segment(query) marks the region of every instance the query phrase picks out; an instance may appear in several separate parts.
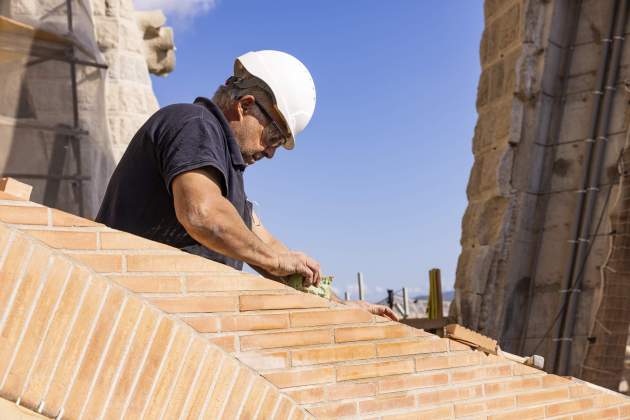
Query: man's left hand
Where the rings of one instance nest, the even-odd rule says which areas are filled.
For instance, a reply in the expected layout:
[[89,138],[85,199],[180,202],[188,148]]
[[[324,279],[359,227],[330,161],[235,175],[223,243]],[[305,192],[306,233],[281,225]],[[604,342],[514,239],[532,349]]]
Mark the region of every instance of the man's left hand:
[[394,321],[398,321],[399,319],[395,312],[387,306],[373,304],[366,301],[360,300],[353,301],[340,301],[347,305],[357,307],[366,310],[371,313],[377,315],[387,317]]

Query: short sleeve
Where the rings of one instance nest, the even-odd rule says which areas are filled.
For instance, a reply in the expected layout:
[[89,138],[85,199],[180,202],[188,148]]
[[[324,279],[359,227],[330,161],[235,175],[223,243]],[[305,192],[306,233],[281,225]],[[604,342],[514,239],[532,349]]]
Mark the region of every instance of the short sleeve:
[[157,158],[161,174],[168,192],[172,196],[171,185],[174,178],[179,174],[206,166],[211,166],[217,169],[222,175],[222,194],[227,197],[227,154],[224,136],[220,129],[203,117],[199,116],[188,119],[176,130],[164,134],[156,146]]

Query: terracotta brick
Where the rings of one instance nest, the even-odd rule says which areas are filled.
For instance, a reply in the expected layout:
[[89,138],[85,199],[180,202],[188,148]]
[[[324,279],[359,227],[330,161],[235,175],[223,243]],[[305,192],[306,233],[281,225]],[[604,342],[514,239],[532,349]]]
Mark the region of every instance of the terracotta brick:
[[261,419],[273,419],[273,414],[279,402],[279,395],[273,388],[269,387],[265,396],[263,400],[257,417]]
[[[69,263],[65,260],[55,257],[47,277],[46,282],[38,298],[21,343],[16,352],[16,356],[6,379],[2,391],[5,396],[13,400],[17,400],[26,380],[30,369],[37,354],[39,346],[45,338],[45,331],[51,317],[54,306],[61,294],[70,269]],[[33,407],[34,402],[29,393],[23,396],[23,405],[30,403],[29,407]]]
[[232,291],[236,291],[241,290],[241,278],[244,274],[234,271],[236,272],[230,272],[218,273],[210,275],[187,275],[185,278],[186,291],[191,292],[209,292]]
[[[72,327],[68,332],[68,338],[62,349],[61,356],[55,370],[45,399],[46,403],[44,407],[43,413],[52,417],[57,415],[67,394],[70,390],[71,380],[74,373],[79,367],[81,354],[88,343],[91,331],[103,301],[110,292],[106,283],[102,281],[91,281]],[[75,307],[79,303],[74,303]]]
[[330,304],[328,300],[312,295],[302,293],[298,294],[284,294],[280,295],[276,294],[270,295],[242,295],[239,297],[240,301],[240,311],[264,310],[287,309],[313,308],[322,307],[328,307]]
[[445,339],[425,339],[421,338],[407,341],[400,341],[377,343],[377,353],[379,357],[388,357],[427,353],[438,353],[448,351],[448,341]]
[[341,345],[319,348],[314,348],[295,350],[291,351],[292,366],[300,366],[324,363],[334,363],[343,361],[354,360],[367,359],[375,357],[376,353],[374,344],[358,344],[354,345]]
[[251,352],[241,352],[236,355],[237,358],[256,371],[285,368],[288,367],[288,361],[289,351],[260,352],[256,351]]
[[571,399],[576,398],[583,397],[595,394],[597,393],[597,389],[587,385],[579,384],[577,385],[573,385],[569,387],[570,397]]
[[250,331],[276,329],[284,329],[289,328],[289,319],[288,314],[257,314],[255,315],[223,316],[220,318],[221,322],[221,331],[225,332],[232,331]]
[[337,380],[340,381],[360,379],[374,377],[412,373],[414,370],[413,360],[395,360],[393,361],[385,361],[373,363],[354,365],[345,365],[337,366]]
[[256,377],[253,384],[251,389],[247,396],[244,400],[244,404],[242,409],[240,418],[245,419],[251,419],[255,418],[256,413],[263,400],[266,391],[269,386],[265,380],[260,377]]
[[532,375],[536,375],[541,373],[544,371],[539,370],[539,369],[522,364],[518,363],[515,363],[513,367],[513,375],[517,376]]
[[113,254],[74,254],[68,254],[68,256],[77,260],[85,264],[95,271],[101,273],[122,272],[122,256]]
[[14,224],[41,225],[48,225],[48,209],[44,207],[8,206],[0,206],[0,221],[7,223]]
[[572,420],[593,420],[616,419],[619,417],[619,409],[616,407],[612,407],[614,408],[599,409],[591,411],[586,413],[582,413],[576,414],[572,416]]
[[415,396],[411,395],[402,395],[404,396],[383,397],[359,402],[359,410],[361,414],[365,414],[379,412],[415,407]]
[[452,409],[450,406],[446,406],[428,410],[416,411],[400,414],[388,415],[381,417],[381,420],[403,420],[432,419],[430,420],[449,419],[453,417]]
[[291,327],[301,327],[327,325],[353,323],[371,322],[372,318],[372,314],[364,310],[356,309],[344,309],[340,310],[328,310],[318,311],[296,312],[291,312]]
[[489,396],[495,395],[500,393],[511,392],[536,389],[542,387],[542,381],[540,377],[535,378],[517,378],[514,380],[495,382],[484,384],[484,393]]
[[192,327],[192,328],[201,333],[214,333],[220,331],[220,318],[216,316],[202,316],[198,317],[181,317],[180,319]]
[[296,401],[299,404],[311,404],[321,402],[326,399],[325,394],[325,390],[324,386],[316,386],[314,387],[310,387],[291,390],[286,391],[286,394]]
[[264,373],[262,375],[279,388],[284,388],[311,385],[333,382],[335,379],[335,372],[334,368],[326,366],[317,368],[294,370],[288,370]]
[[52,217],[52,222],[53,226],[60,227],[91,227],[104,226],[104,225],[85,218],[81,217],[55,209],[51,209]]
[[239,367],[238,363],[232,359],[225,358],[218,377],[213,389],[211,390],[211,394],[203,413],[204,418],[211,419],[218,419],[222,418],[222,411],[235,380],[238,380],[240,372],[243,368]]
[[[62,350],[62,346],[65,338],[69,332],[70,323],[74,314],[78,309],[78,303],[82,294],[86,287],[90,275],[86,270],[74,267],[60,301],[40,347],[41,351],[37,356],[27,388],[22,399],[29,406],[36,406],[43,399],[47,384],[53,373],[54,364]],[[48,297],[42,294],[42,300]]]
[[127,270],[131,272],[191,272],[200,271],[211,272],[215,271],[218,272],[233,271],[233,269],[227,266],[195,255],[188,254],[182,253],[173,255],[153,254],[127,255]]
[[481,401],[458,403],[454,405],[455,415],[457,417],[463,417],[470,416],[514,408],[515,404],[515,398],[511,395],[506,397],[502,397]]
[[79,418],[82,409],[99,364],[118,313],[122,308],[122,304],[124,300],[124,292],[116,288],[111,290],[107,297],[101,313],[98,318],[94,331],[88,343],[84,358],[81,363],[73,386],[69,393],[68,399],[64,404],[64,414],[70,418]]
[[6,250],[8,253],[7,246],[9,241],[13,234],[13,231],[6,226],[7,225],[0,224],[0,267],[2,263],[2,258]]
[[618,393],[601,393],[601,392],[593,396],[594,403],[596,407],[600,408],[612,405],[622,404],[628,402],[628,397]]
[[228,312],[237,310],[237,298],[234,296],[182,296],[170,298],[150,298],[149,301],[165,312],[170,313],[195,313],[218,312]]
[[0,191],[0,200],[13,201],[27,201],[26,199],[7,193],[3,191]]
[[431,373],[433,374],[412,375],[408,375],[400,377],[381,379],[378,384],[379,393],[395,392],[413,389],[437,386],[444,385],[448,383],[449,378],[447,373]]
[[418,372],[439,369],[444,369],[468,366],[472,366],[479,365],[481,361],[481,352],[467,352],[465,353],[452,353],[442,356],[424,356],[415,358],[416,369]]
[[512,365],[506,365],[502,366],[487,366],[471,369],[453,371],[451,379],[453,383],[459,383],[463,382],[485,380],[495,378],[512,376]]
[[339,328],[335,329],[335,341],[340,342],[363,341],[407,337],[411,335],[411,328],[403,325],[380,325],[378,326],[354,327]]
[[281,420],[289,419],[291,413],[294,407],[294,403],[293,403],[286,397],[282,396],[279,403],[274,415],[274,419]]
[[236,340],[236,336],[232,335],[223,336],[208,338],[208,342],[220,347],[225,351],[229,353],[233,353],[236,352],[237,346]]
[[4,312],[8,307],[8,303],[11,295],[16,286],[16,284],[19,280],[19,276],[24,266],[28,263],[28,259],[32,244],[21,235],[16,236],[6,256],[4,263],[0,268],[0,314]]
[[115,334],[104,357],[101,370],[99,372],[90,397],[83,411],[83,418],[98,418],[104,406],[113,383],[118,367],[122,364],[124,352],[132,338],[134,327],[140,319],[143,304],[137,299],[130,298],[125,302],[119,322],[114,333]]
[[197,419],[201,414],[208,395],[222,366],[223,362],[228,359],[223,356],[221,352],[215,349],[210,349],[202,365],[197,380],[191,388],[192,392],[188,395],[188,399],[186,404],[187,408],[183,414],[184,418]]
[[29,200],[33,187],[30,185],[19,181],[13,178],[9,177],[0,178],[0,191],[11,195],[19,198],[23,200]]
[[336,419],[340,417],[352,416],[356,416],[358,414],[357,403],[355,402],[339,402],[335,403],[326,403],[325,405],[321,405],[313,407],[308,407],[308,411],[312,414],[318,419]]
[[549,417],[556,416],[564,414],[573,413],[579,411],[585,411],[590,409],[594,407],[594,403],[593,399],[587,399],[575,400],[561,403],[551,404],[546,406],[546,416]]
[[189,343],[191,342],[192,335],[188,329],[179,327],[176,331],[172,341],[171,348],[165,356],[159,375],[156,379],[153,390],[145,406],[143,415],[142,417],[150,419],[161,417],[161,413],[165,407],[169,393],[175,382],[179,370],[183,363]]
[[[0,346],[0,374],[4,373],[17,349],[17,345],[28,318],[31,312],[31,308],[35,303],[34,299],[43,275],[46,271],[50,260],[50,253],[43,247],[38,246],[34,248],[31,258],[28,263],[23,277],[15,293],[12,305],[5,309],[9,311],[4,324],[0,329],[1,333]],[[2,396],[7,397],[7,392],[5,388]],[[11,395],[22,390],[12,390]]]
[[53,248],[57,248],[79,250],[96,250],[96,232],[62,231],[36,230],[25,230],[26,233],[42,241]]
[[341,400],[375,396],[377,391],[377,383],[337,383],[337,384],[326,385],[329,400]]
[[526,393],[522,393],[517,396],[517,405],[521,406],[525,405],[538,404],[546,402],[553,401],[558,402],[569,398],[568,388],[561,388],[563,389],[544,390]]
[[176,248],[157,242],[146,239],[138,236],[123,232],[115,231],[109,232],[100,232],[100,237],[101,249],[107,250],[151,249],[158,249],[175,250]]
[[129,276],[111,275],[109,278],[124,287],[136,293],[182,293],[182,288],[180,278],[176,276]]
[[292,291],[293,289],[279,282],[258,276],[242,273],[239,277],[239,290],[244,291],[252,291],[275,290],[283,290]]
[[289,347],[320,344],[329,344],[331,341],[331,334],[330,330],[310,330],[308,331],[287,332],[273,333],[269,333],[241,336],[241,351],[270,348]]
[[449,341],[449,350],[453,352],[460,351],[465,351],[467,352],[472,350],[471,346],[458,342],[454,340],[448,339]]
[[113,391],[109,404],[105,407],[104,418],[120,418],[127,398],[133,389],[133,382],[137,372],[140,368],[144,355],[148,351],[153,334],[157,327],[158,321],[158,314],[148,308],[143,311],[130,347],[128,351],[118,378],[112,389]]
[[248,396],[247,391],[254,380],[254,376],[247,368],[241,368],[235,383],[228,394],[228,400],[224,409],[221,415],[221,418],[226,419],[235,419]]
[[542,405],[538,407],[535,407],[524,409],[509,411],[494,415],[489,416],[487,420],[511,420],[516,419],[523,420],[536,419],[540,419],[545,417],[545,409]]
[[470,399],[475,398],[480,398],[483,394],[483,389],[482,385],[473,385],[475,386],[461,387],[453,387],[436,391],[425,392],[417,395],[418,403],[420,406],[435,405],[444,403]]
[[190,348],[183,361],[184,364],[174,385],[173,391],[166,408],[163,418],[167,419],[179,417],[183,410],[192,385],[196,375],[205,361],[204,354],[207,347],[206,341],[198,337],[194,337]]

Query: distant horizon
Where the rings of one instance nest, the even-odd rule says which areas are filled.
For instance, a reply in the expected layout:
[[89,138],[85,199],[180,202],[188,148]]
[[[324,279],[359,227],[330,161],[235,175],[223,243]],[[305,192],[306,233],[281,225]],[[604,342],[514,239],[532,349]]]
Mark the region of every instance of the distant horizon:
[[203,13],[192,13],[186,2],[143,0],[153,6],[167,5],[167,25],[174,25],[177,64],[172,75],[151,78],[160,105],[191,101],[198,96],[209,96],[231,73],[234,57],[251,50],[278,49],[295,55],[310,69],[317,86],[317,104],[313,120],[297,140],[294,151],[280,150],[272,161],[261,161],[246,170],[246,189],[266,227],[291,248],[303,251],[320,261],[323,273],[335,276],[334,286],[342,298],[346,289],[357,298],[356,272],[364,272],[367,300],[381,300],[388,289],[407,287],[412,294],[428,294],[428,270],[436,266],[442,270],[443,290],[452,290],[460,247],[461,221],[467,204],[466,186],[473,160],[471,144],[477,117],[475,103],[479,72],[479,43],[483,26],[483,4],[481,0],[467,2],[407,1],[392,3],[361,1],[302,3],[280,0],[268,5],[250,0],[212,1],[197,0]]

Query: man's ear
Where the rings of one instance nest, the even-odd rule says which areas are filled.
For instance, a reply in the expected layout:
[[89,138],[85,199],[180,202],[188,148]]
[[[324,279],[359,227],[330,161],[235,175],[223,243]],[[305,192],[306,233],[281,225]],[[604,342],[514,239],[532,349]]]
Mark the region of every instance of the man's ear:
[[255,101],[255,100],[254,96],[250,95],[246,95],[242,97],[235,103],[237,107],[236,111],[241,118],[242,118],[245,113],[252,107]]

